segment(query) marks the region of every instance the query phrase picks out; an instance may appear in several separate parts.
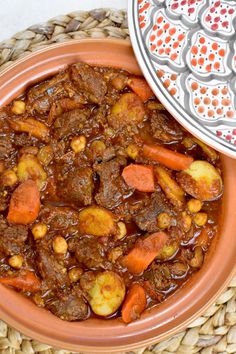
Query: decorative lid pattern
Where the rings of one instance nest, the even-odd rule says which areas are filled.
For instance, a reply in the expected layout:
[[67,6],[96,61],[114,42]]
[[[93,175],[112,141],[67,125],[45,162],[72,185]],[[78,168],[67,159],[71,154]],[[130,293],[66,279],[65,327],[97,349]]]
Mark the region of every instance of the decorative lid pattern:
[[207,143],[224,153],[236,158],[236,10],[236,2],[231,0],[133,0],[129,10],[129,22],[132,42],[139,63],[151,87],[173,116],[189,130]]

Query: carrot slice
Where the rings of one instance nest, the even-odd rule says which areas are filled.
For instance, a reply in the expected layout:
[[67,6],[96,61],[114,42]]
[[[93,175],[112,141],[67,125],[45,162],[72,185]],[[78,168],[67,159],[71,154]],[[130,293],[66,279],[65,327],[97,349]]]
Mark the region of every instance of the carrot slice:
[[146,295],[144,288],[139,284],[135,282],[130,288],[123,304],[121,314],[122,312],[122,318],[125,323],[129,323],[139,318],[141,314],[145,309],[147,304]]
[[40,282],[33,272],[29,271],[25,271],[24,273],[6,277],[2,278],[0,278],[0,283],[9,286],[11,286],[19,290],[34,292],[36,292],[40,290]]
[[143,240],[138,240],[135,245],[133,249],[127,254],[129,255],[124,256],[122,262],[125,267],[133,274],[137,275],[143,272],[151,263],[157,256],[167,242],[168,238],[167,234],[163,232],[158,232],[152,234]]
[[143,147],[143,155],[148,158],[155,161],[160,163],[169,168],[175,170],[184,170],[188,168],[194,160],[193,159],[193,158],[177,152],[173,151],[161,146],[157,145],[144,144]]
[[127,184],[129,186],[138,190],[138,191],[145,192],[152,192],[155,190],[154,177],[153,167],[151,166],[138,165],[134,164],[130,164],[129,166],[125,167],[122,173],[122,176]]
[[31,180],[27,180],[18,186],[13,193],[11,197],[8,215],[7,214],[7,219],[10,223],[21,224],[26,225],[34,222],[38,215],[40,207],[40,194],[36,183]]
[[137,77],[131,77],[128,81],[128,86],[144,101],[148,100],[149,99],[155,95],[147,83],[145,79]]

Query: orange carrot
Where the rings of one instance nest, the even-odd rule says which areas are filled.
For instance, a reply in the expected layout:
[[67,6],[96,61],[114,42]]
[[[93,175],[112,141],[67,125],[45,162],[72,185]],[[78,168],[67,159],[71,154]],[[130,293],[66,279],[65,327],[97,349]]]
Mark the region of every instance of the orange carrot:
[[29,271],[25,271],[24,273],[18,274],[11,276],[0,278],[0,283],[9,286],[11,286],[19,290],[34,292],[36,292],[40,290],[40,282],[33,272]]
[[122,177],[123,177],[127,185],[138,190],[138,191],[145,192],[153,192],[155,189],[154,178],[154,174],[153,167],[151,166],[138,165],[134,164],[130,164],[129,166],[125,167],[122,173]]
[[128,81],[128,86],[143,100],[141,101],[145,101],[149,99],[154,96],[154,94],[151,89],[147,83],[145,79],[138,77],[131,77]]
[[143,147],[143,155],[148,158],[155,161],[160,163],[169,168],[175,170],[184,170],[188,168],[194,160],[193,159],[193,158],[177,152],[168,149],[164,147],[158,145],[144,144]]
[[40,207],[40,194],[37,186],[35,182],[31,180],[27,180],[19,185],[12,194],[7,219],[10,223],[21,224],[25,225],[34,222],[38,215]]
[[130,286],[130,288],[123,304],[121,314],[122,312],[122,318],[125,323],[129,323],[139,318],[141,314],[145,309],[147,304],[145,291],[143,287],[137,283],[136,283]]
[[137,241],[133,249],[127,255],[123,257],[123,261],[122,262],[125,267],[133,274],[137,275],[143,272],[151,263],[156,257],[165,245],[168,239],[168,235],[163,232],[158,232],[152,234],[146,238],[142,240],[141,239]]

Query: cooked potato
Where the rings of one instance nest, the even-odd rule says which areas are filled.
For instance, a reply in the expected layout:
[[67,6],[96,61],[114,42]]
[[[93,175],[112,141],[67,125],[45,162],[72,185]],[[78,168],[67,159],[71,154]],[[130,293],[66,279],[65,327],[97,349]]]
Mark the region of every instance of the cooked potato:
[[197,199],[201,201],[208,201],[216,199],[222,194],[222,190],[223,186],[221,177],[215,167],[209,163],[205,161],[199,161],[197,160],[192,163],[189,168],[183,171],[178,174],[177,179],[181,186],[185,191],[187,193]]
[[122,303],[124,299],[125,295],[125,285],[123,279],[117,274],[111,271],[104,271],[106,272],[96,274],[92,282],[90,283],[87,291],[89,296],[88,300],[91,307],[94,313],[101,316],[108,316],[116,312]]
[[49,128],[43,123],[33,118],[28,118],[24,120],[8,120],[10,126],[14,131],[19,132],[23,132],[27,133],[31,136],[33,136],[43,141],[48,141],[49,137]]
[[49,145],[45,146],[43,146],[39,151],[37,155],[37,157],[41,164],[45,166],[48,166],[52,160],[54,155],[53,152],[52,147]]
[[110,126],[115,129],[123,127],[127,125],[131,125],[136,124],[142,122],[145,116],[145,111],[143,103],[141,99],[134,93],[124,93],[120,98],[114,105],[111,109],[111,113],[108,117],[108,121]]
[[43,168],[36,157],[32,155],[29,154],[25,154],[20,157],[17,167],[17,175],[20,182],[27,181],[25,180],[31,179],[35,181],[40,189],[42,189],[47,178],[47,175]]
[[82,210],[79,214],[79,229],[82,234],[85,234],[97,236],[109,236],[113,235],[117,232],[117,228],[114,221],[113,214],[109,211],[103,208],[95,206],[91,206]]
[[180,187],[174,179],[172,179],[168,172],[163,168],[161,166],[157,166],[154,168],[154,172],[157,178],[158,183],[161,187],[169,200],[174,205],[178,207],[182,207],[185,201],[183,189]]

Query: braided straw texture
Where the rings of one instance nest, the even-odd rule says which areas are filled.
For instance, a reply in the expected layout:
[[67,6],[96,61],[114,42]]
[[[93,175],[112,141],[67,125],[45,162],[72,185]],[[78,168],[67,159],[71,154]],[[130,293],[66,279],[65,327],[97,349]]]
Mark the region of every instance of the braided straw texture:
[[[98,9],[88,12],[84,12],[80,11],[71,13],[67,15],[58,16],[50,20],[46,23],[32,26],[26,30],[16,34],[11,38],[0,43],[0,70],[11,64],[15,60],[24,56],[32,52],[54,43],[90,37],[97,38],[113,37],[125,39],[129,38],[126,12],[122,10]],[[125,354],[192,354],[196,353],[207,354],[219,354],[236,353],[236,275],[230,283],[225,291],[211,307],[199,318],[190,325],[186,330],[150,347],[137,350]],[[71,352],[65,350],[53,348],[49,345],[43,344],[26,337],[12,328],[0,320],[0,354],[31,354],[35,353],[44,354],[70,354]]]

